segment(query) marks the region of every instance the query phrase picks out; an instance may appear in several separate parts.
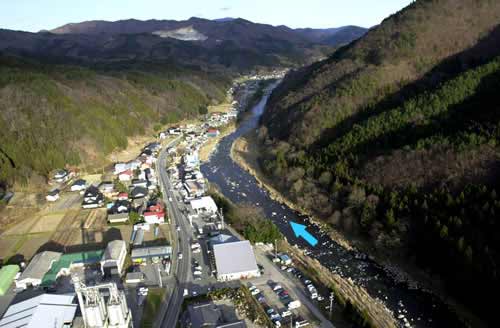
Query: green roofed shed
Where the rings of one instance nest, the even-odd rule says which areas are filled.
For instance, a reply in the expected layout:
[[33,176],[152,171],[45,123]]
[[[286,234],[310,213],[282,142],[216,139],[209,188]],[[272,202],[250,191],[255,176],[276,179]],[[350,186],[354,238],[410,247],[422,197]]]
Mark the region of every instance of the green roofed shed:
[[8,291],[14,280],[16,275],[19,271],[19,266],[17,265],[6,265],[0,269],[0,296],[3,296]]
[[69,270],[72,265],[82,265],[100,263],[104,250],[98,250],[96,251],[90,251],[74,253],[63,254],[58,261],[54,262],[51,267],[49,271],[45,274],[42,280],[41,287],[49,287],[55,285],[59,272],[64,269]]

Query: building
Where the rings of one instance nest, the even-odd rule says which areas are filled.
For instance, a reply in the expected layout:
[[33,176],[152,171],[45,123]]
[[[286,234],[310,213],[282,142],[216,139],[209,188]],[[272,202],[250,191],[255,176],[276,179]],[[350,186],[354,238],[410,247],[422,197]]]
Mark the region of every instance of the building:
[[3,266],[0,270],[0,296],[1,296],[5,295],[8,290],[9,290],[15,278],[19,271],[19,266],[17,265],[5,265],[7,266]]
[[132,179],[133,175],[133,171],[130,169],[128,169],[118,174],[118,177],[119,181],[130,181]]
[[100,192],[98,188],[94,186],[89,186],[91,187],[88,187],[84,194],[82,205],[82,208],[86,209],[95,208],[101,207],[104,203],[104,195]]
[[108,214],[108,222],[111,223],[120,223],[127,222],[129,219],[129,213],[126,212],[122,213]]
[[201,215],[199,214],[206,215],[212,215],[216,214],[218,210],[217,206],[215,202],[211,196],[207,196],[196,199],[190,201],[190,204],[196,214]]
[[53,265],[53,263],[58,261],[61,257],[62,253],[55,252],[49,251],[45,251],[35,255],[30,262],[19,278],[16,282],[16,287],[26,289],[29,287],[36,287],[41,285],[43,278]]
[[236,280],[250,278],[260,276],[260,271],[257,265],[253,249],[248,239],[243,241],[240,241],[213,245],[213,253],[215,261],[217,274],[217,279],[220,281]]
[[125,261],[127,254],[127,249],[125,241],[121,240],[115,240],[108,243],[101,260],[101,269],[104,275],[111,275],[112,269],[116,269],[120,276],[123,274]]
[[220,234],[218,235],[213,237],[209,239],[208,244],[213,248],[214,245],[225,243],[229,243],[238,241],[239,240],[235,237],[231,235],[224,234]]
[[82,179],[77,179],[72,185],[70,189],[72,191],[80,191],[85,190],[86,186],[86,181]]
[[202,197],[205,193],[205,189],[203,185],[199,182],[190,180],[185,182],[184,185],[185,190],[189,198],[194,199],[192,198]]
[[5,328],[15,328],[19,327],[36,328],[68,328],[72,326],[77,308],[77,304],[73,302],[75,298],[74,294],[61,295],[49,294],[42,294],[37,296],[15,304],[11,305],[7,310],[0,321],[0,327]]
[[[184,323],[184,327],[197,328],[220,328],[224,327],[239,328],[245,328],[246,326],[243,320],[235,321],[228,321],[226,317],[232,318],[236,317],[234,309],[226,307],[224,311],[212,302],[207,302],[205,303],[189,305],[185,314]],[[230,311],[234,313],[225,316],[225,311]]]
[[115,283],[109,283],[92,286],[86,286],[81,282],[77,276],[73,276],[73,282],[77,296],[85,327],[98,328],[96,327],[119,328],[128,328],[132,326],[132,315],[127,303],[124,292],[119,290]]
[[43,277],[41,283],[41,287],[52,288],[56,285],[57,279],[61,276],[68,276],[71,274],[71,270],[74,269],[83,267],[87,265],[100,264],[104,250],[98,250],[96,251],[89,251],[83,252],[69,253],[61,255],[57,261],[54,261],[50,268]]
[[157,204],[149,206],[143,213],[143,216],[146,223],[151,224],[161,224],[165,223],[165,212],[164,208],[162,204],[158,202]]
[[220,134],[219,130],[212,128],[211,128],[207,130],[206,135],[209,137],[216,137]]
[[59,189],[55,189],[53,190],[52,190],[46,195],[46,199],[47,201],[52,202],[56,201],[60,198],[59,193],[60,193]]
[[133,248],[131,254],[131,258],[134,263],[139,263],[146,262],[148,259],[154,261],[152,262],[157,262],[164,258],[169,258],[172,253],[172,246],[155,246],[151,247]]

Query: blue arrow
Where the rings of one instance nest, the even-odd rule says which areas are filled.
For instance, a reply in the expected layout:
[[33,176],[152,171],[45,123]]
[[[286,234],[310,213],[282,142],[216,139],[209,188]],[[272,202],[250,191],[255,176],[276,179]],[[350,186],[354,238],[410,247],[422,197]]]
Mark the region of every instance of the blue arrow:
[[312,246],[315,246],[318,242],[316,238],[306,230],[306,226],[301,224],[296,223],[292,221],[290,221],[291,226],[294,233],[296,237],[301,237],[306,241]]

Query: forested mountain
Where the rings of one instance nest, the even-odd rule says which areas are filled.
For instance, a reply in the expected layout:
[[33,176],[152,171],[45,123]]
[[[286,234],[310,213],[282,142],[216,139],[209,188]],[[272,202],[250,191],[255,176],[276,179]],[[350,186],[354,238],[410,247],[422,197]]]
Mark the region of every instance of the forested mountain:
[[205,111],[207,105],[222,100],[230,81],[228,77],[171,65],[167,63],[119,63],[115,66],[109,64],[94,69],[68,65],[42,64],[38,62],[17,57],[0,56],[0,162],[0,182],[23,182],[34,175],[46,176],[51,170],[69,165],[81,164],[86,167],[99,167],[103,162],[103,156],[118,148],[127,146],[127,137],[148,133],[153,134],[159,125],[180,121],[184,118],[194,117]]
[[291,73],[273,93],[263,119],[259,136],[266,145],[261,161],[263,168],[289,197],[355,241],[382,254],[414,263],[430,272],[440,274],[449,291],[484,317],[493,321],[494,305],[489,302],[499,288],[500,240],[497,236],[500,226],[497,218],[500,208],[498,176],[500,172],[500,116],[497,109],[500,105],[500,2],[467,0],[420,0],[389,17],[358,40],[339,49],[327,59]]
[[312,29],[310,28],[298,29],[295,30],[300,33],[309,39],[316,42],[333,46],[337,46],[345,44],[357,39],[364,35],[368,30],[368,29],[362,27],[349,25],[336,28],[322,29]]

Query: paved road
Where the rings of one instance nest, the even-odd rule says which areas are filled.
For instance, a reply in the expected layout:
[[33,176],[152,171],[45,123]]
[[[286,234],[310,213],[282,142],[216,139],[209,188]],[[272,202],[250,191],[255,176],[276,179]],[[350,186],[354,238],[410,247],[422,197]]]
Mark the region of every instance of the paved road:
[[[166,150],[169,147],[174,146],[179,142],[180,138],[176,138],[163,149],[159,156],[157,164],[157,169],[160,180],[159,180],[172,226],[176,225],[180,225],[180,230],[173,233],[178,236],[178,240],[174,245],[174,250],[172,256],[172,270],[174,278],[167,286],[166,298],[162,304],[161,311],[155,324],[156,327],[161,327],[172,328],[176,327],[183,299],[183,295],[184,289],[190,285],[191,278],[190,269],[191,258],[190,245],[190,228],[184,215],[180,212],[179,205],[173,191],[174,190],[165,168],[167,155]],[[179,261],[177,253],[183,254]],[[167,199],[172,198],[172,203]]]

